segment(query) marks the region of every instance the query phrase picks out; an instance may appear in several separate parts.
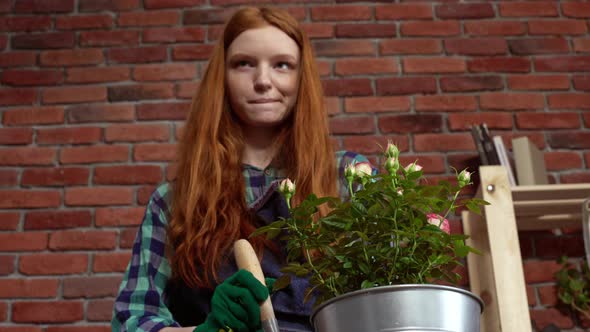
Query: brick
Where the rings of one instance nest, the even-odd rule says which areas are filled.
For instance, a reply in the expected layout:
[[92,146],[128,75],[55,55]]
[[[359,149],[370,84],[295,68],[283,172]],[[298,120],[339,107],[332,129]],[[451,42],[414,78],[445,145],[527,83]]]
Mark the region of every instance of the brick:
[[439,95],[432,96],[415,96],[415,110],[419,112],[427,111],[428,112],[442,112],[465,111],[475,111],[477,108],[476,96]]
[[56,297],[59,285],[59,279],[44,279],[0,279],[0,298],[51,298]]
[[[340,113],[341,104],[340,99],[339,97],[324,97],[324,100],[325,106],[329,115],[334,115]],[[181,137],[177,136],[177,140]],[[175,129],[179,129],[178,127]]]
[[23,105],[32,104],[37,101],[37,92],[35,89],[23,88],[6,88],[4,89],[0,89],[0,105],[6,106],[13,105]]
[[377,78],[376,81],[377,95],[402,95],[409,94],[432,93],[436,93],[437,89],[435,77],[389,77],[387,78]]
[[112,317],[112,313],[114,304],[114,299],[100,299],[96,300],[92,300],[88,302],[87,311],[87,317],[88,321],[101,321],[110,322]]
[[397,35],[396,28],[395,24],[357,24],[339,24],[335,26],[335,36],[343,38],[368,38],[372,37],[375,38],[394,37]]
[[563,132],[553,132],[548,134],[548,141],[549,145],[553,148],[570,149],[586,149],[590,148],[590,132],[570,131],[565,131]]
[[129,147],[125,145],[94,145],[96,146],[73,147],[63,147],[60,154],[60,162],[64,164],[90,164],[99,163],[122,162],[128,161],[129,157]]
[[551,325],[555,326],[561,329],[568,329],[574,327],[574,323],[572,319],[568,313],[561,313],[558,309],[552,308],[547,309],[530,310],[531,320],[533,321],[533,325],[535,329],[540,331],[546,328]]
[[130,260],[131,254],[130,252],[118,252],[116,253],[98,253],[94,255],[93,266],[93,272],[97,273],[100,272],[124,272]]
[[334,29],[334,25],[330,23],[304,23],[300,25],[302,29],[307,34],[308,38],[313,39],[328,38],[332,38],[335,34]]
[[0,322],[6,321],[6,320],[8,316],[8,304],[5,302],[0,302]]
[[458,21],[425,21],[423,22],[402,22],[400,26],[400,32],[402,36],[434,36],[439,37],[460,35],[460,25]]
[[507,77],[508,87],[513,90],[569,90],[570,81],[568,77],[564,75],[513,75]]
[[[583,167],[583,162],[582,158],[580,154],[576,152],[556,151],[550,152],[544,152],[544,158],[547,169],[551,171],[557,170],[561,170],[578,169]],[[572,256],[572,254],[568,252],[567,256]],[[582,256],[583,254],[583,248],[582,250]]]
[[79,0],[79,11],[84,12],[107,11],[119,12],[120,11],[127,11],[140,8],[140,0],[119,0],[115,1],[109,0]]
[[7,70],[3,72],[1,77],[0,82],[7,85],[16,86],[25,86],[48,85],[56,85],[63,82],[63,76],[60,71],[52,70],[16,70]]
[[[5,187],[16,186],[18,183],[18,179],[19,171],[16,170],[2,169],[0,171],[0,185],[1,187]],[[0,229],[2,229],[2,225],[0,223]]]
[[124,187],[74,187],[72,188],[66,188],[65,193],[65,204],[68,206],[94,206],[117,205],[128,205],[132,203],[133,199],[133,195],[132,188]]
[[452,4],[444,4],[436,5],[435,9],[435,13],[438,18],[443,19],[476,19],[491,18],[495,17],[495,13],[492,4],[488,3],[474,3],[470,4],[462,3],[456,3]]
[[223,8],[214,8],[210,9],[198,9],[188,10],[184,11],[183,20],[183,25],[198,25],[205,24],[209,25],[214,24],[222,24],[226,22],[229,18],[235,11],[231,9]]
[[2,123],[6,126],[33,125],[54,124],[59,124],[64,122],[64,112],[62,107],[33,107],[31,108],[22,108],[3,112]]
[[354,58],[350,59],[337,59],[335,63],[335,74],[345,76],[351,75],[370,74],[395,73],[398,71],[396,63],[394,59],[386,58]]
[[472,38],[450,39],[444,40],[444,46],[448,54],[471,55],[477,56],[486,55],[502,55],[506,54],[508,49],[507,47],[506,40],[501,38],[488,37],[490,38]]
[[327,41],[313,41],[312,43],[316,56],[352,56],[375,55],[375,45],[373,41],[367,40],[331,40]]
[[21,255],[19,261],[19,272],[25,275],[51,275],[74,274],[87,272],[88,268],[88,254],[74,254],[52,253],[50,254],[33,254]]
[[18,212],[0,212],[0,230],[15,230],[18,228],[20,217],[20,213]]
[[10,166],[41,165],[48,165],[53,164],[56,154],[56,150],[53,148],[19,147],[7,148],[0,149],[0,165],[5,166]]
[[0,128],[0,144],[9,145],[17,145],[28,144],[32,143],[33,133],[32,128]]
[[34,326],[18,325],[12,325],[14,326],[6,327],[0,327],[0,332],[41,332],[43,331],[41,327]]
[[61,30],[73,30],[92,29],[111,28],[113,25],[113,19],[110,15],[106,14],[99,14],[95,15],[89,15],[67,16],[60,16],[56,17],[55,21],[55,25],[56,29]]
[[574,38],[573,41],[573,48],[575,52],[580,53],[585,53],[590,52],[590,38]]
[[177,25],[180,21],[180,13],[176,11],[146,11],[144,12],[135,12],[121,13],[118,18],[117,25],[123,27],[131,27],[154,26],[170,26]]
[[99,277],[94,276],[90,277],[77,277],[65,278],[63,281],[63,297],[67,299],[74,298],[95,298],[111,296],[116,296],[118,292],[118,288],[122,280],[122,276],[115,276]]
[[88,168],[75,168],[71,167],[67,168],[61,167],[59,168],[41,168],[25,169],[22,174],[21,185],[24,186],[60,186],[83,185],[87,185],[90,171]]
[[541,20],[536,20],[527,22],[528,26],[528,31],[530,35],[579,35],[584,34],[588,32],[588,28],[586,24],[583,20],[553,20],[549,21]]
[[176,84],[176,98],[183,99],[188,99],[192,100],[195,94],[199,87],[200,82],[196,81],[198,82],[182,82],[178,84]]
[[142,63],[157,62],[164,62],[167,58],[167,49],[159,46],[147,46],[145,47],[139,47],[131,48],[133,47],[119,48],[111,48],[106,51],[108,62],[111,64]]
[[143,207],[126,207],[124,208],[97,208],[96,211],[95,224],[99,227],[126,226],[136,226],[140,225],[144,216],[145,210]]
[[168,43],[191,42],[203,42],[205,39],[205,30],[200,27],[183,27],[179,28],[158,28],[144,29],[142,32],[142,41],[145,43]]
[[[174,163],[173,163],[166,167],[166,180],[169,182],[171,182],[175,180],[177,172],[177,165]],[[139,199],[138,197],[138,201],[139,203]]]
[[344,79],[322,80],[323,89],[326,96],[355,96],[372,95],[373,92],[370,80],[365,78],[356,78],[352,79]]
[[93,65],[101,63],[104,61],[103,53],[102,49],[73,49],[71,50],[48,51],[40,53],[40,64],[43,66],[50,66],[59,67],[66,66]]
[[358,21],[367,20],[372,17],[371,8],[367,6],[358,6],[340,5],[338,6],[317,6],[311,8],[311,17],[313,21]]
[[577,76],[573,76],[573,80],[572,78],[574,88],[577,90],[586,91],[590,91],[590,75],[579,75]]
[[526,26],[524,22],[514,21],[467,21],[463,22],[466,35],[481,36],[518,36],[526,34]]
[[196,45],[181,45],[173,47],[172,52],[172,58],[174,61],[197,60],[207,60],[213,52],[214,45],[208,44],[198,44]]
[[20,14],[25,13],[66,13],[74,11],[74,0],[55,0],[51,1],[35,0],[20,0],[15,2],[13,11]]
[[442,91],[447,92],[468,92],[475,91],[496,90],[500,90],[504,87],[502,78],[499,76],[449,76],[440,78],[440,86]]
[[36,143],[40,144],[81,144],[92,143],[100,141],[102,137],[102,128],[98,127],[70,127],[66,128],[59,128],[37,129]]
[[144,3],[145,8],[150,9],[174,8],[179,8],[190,7],[199,5],[204,4],[204,0],[145,0]]
[[572,109],[570,110],[590,109],[590,95],[583,93],[579,94],[573,93],[559,93],[548,96],[548,102],[550,109]]
[[525,39],[508,40],[509,47],[512,54],[521,55],[544,54],[567,53],[569,52],[569,48],[568,41],[563,38],[529,38]]
[[566,174],[562,174],[560,177],[560,183],[568,184],[571,183],[586,183],[590,182],[590,172],[584,171],[586,172],[575,172]]
[[451,151],[474,150],[475,148],[470,134],[418,134],[414,136],[414,147],[415,151]]
[[8,44],[8,36],[4,35],[0,35],[0,50],[3,50],[7,48]]
[[111,125],[105,129],[105,140],[108,142],[117,142],[126,141],[130,142],[153,141],[166,141],[169,139],[170,129],[168,125],[164,124],[128,125],[117,124],[119,125]]
[[162,179],[162,171],[160,166],[144,165],[134,165],[132,166],[104,166],[96,167],[94,171],[93,184],[158,184]]
[[590,18],[590,4],[582,2],[564,2],[560,4],[563,15],[567,17],[582,18]]
[[56,49],[73,48],[75,44],[75,35],[71,32],[51,32],[47,33],[28,34],[20,35],[15,35],[11,37],[11,45],[13,49]]
[[56,323],[75,322],[83,319],[84,313],[83,302],[77,301],[53,301],[43,302],[37,301],[35,302],[15,302],[12,306],[12,321],[18,323]]
[[544,109],[545,105],[545,100],[543,95],[534,93],[490,93],[486,94],[479,95],[480,101],[480,109],[503,110],[509,111],[524,110],[535,110]]
[[410,111],[410,101],[409,97],[399,96],[394,96],[390,97],[361,97],[345,98],[345,112],[397,112]]
[[115,249],[116,244],[117,234],[115,231],[55,231],[50,235],[49,244],[49,249],[56,251],[75,250],[110,250]]
[[0,18],[0,31],[11,32],[17,32],[28,31],[26,32],[49,30],[51,27],[51,16],[40,16],[20,16],[6,17]]
[[151,103],[141,104],[137,106],[137,116],[138,120],[184,120],[187,118],[189,110],[190,110],[191,104],[186,102],[173,102],[168,103]]
[[67,108],[67,119],[69,123],[81,123],[104,122],[129,122],[135,120],[135,110],[133,105],[129,104],[84,104],[70,107]]
[[549,306],[553,306],[557,305],[558,301],[557,291],[557,287],[553,285],[549,286],[541,286],[537,287],[539,295],[541,303],[541,304]]
[[519,113],[515,114],[516,118],[516,124],[519,129],[561,129],[580,128],[580,119],[578,113],[570,113],[562,112],[548,113],[526,112],[524,113]]
[[354,134],[371,134],[375,132],[375,126],[373,117],[361,116],[363,117],[332,118],[330,120],[330,130],[331,134],[335,135]]
[[55,191],[46,191],[24,190],[0,190],[0,208],[41,208],[58,207],[61,202],[61,197],[59,192]]
[[164,65],[145,65],[135,66],[133,70],[133,79],[136,81],[172,81],[194,79],[197,75],[197,67],[193,64],[166,64]]
[[440,132],[442,125],[442,115],[438,114],[403,114],[401,115],[394,115],[382,116],[378,118],[378,126],[381,133],[388,134],[392,133],[399,134],[421,133],[428,132]]
[[138,144],[134,146],[133,153],[133,161],[172,161],[176,159],[176,144],[151,144]]
[[92,218],[90,211],[86,210],[58,210],[56,211],[31,211],[26,213],[24,224],[24,230],[64,229],[82,227],[87,227],[91,226]]
[[409,143],[408,135],[401,135],[397,136],[393,135],[385,136],[372,136],[366,135],[364,136],[357,136],[345,137],[343,140],[343,148],[346,150],[355,151],[359,153],[368,155],[373,154],[378,154],[383,152],[381,147],[386,146],[388,142],[388,140],[397,145],[401,152],[408,151]]
[[120,233],[119,247],[122,249],[128,249],[132,248],[134,242],[138,231],[137,227],[133,227],[135,228],[130,228],[122,229]]
[[106,88],[102,86],[85,86],[83,87],[67,87],[51,88],[45,89],[42,93],[42,99],[43,103],[47,104],[70,103],[80,103],[100,101],[106,101],[107,95]]
[[[157,188],[158,187],[154,185],[150,185],[148,186],[142,186],[138,188],[137,192],[138,204],[142,205],[147,205],[149,202],[153,193],[154,193]],[[174,162],[169,164],[174,165]]]
[[139,44],[140,35],[140,31],[118,30],[105,30],[103,31],[81,31],[79,37],[79,42],[81,46],[95,46],[99,47],[112,46],[135,46]]
[[490,129],[512,129],[513,125],[512,114],[503,112],[479,112],[477,113],[454,113],[448,115],[448,126],[450,130],[457,131],[470,130],[471,125],[483,123],[486,123]]
[[170,83],[144,83],[146,84],[126,85],[122,85],[110,87],[108,89],[108,97],[110,102],[133,101],[149,99],[162,99],[171,98],[174,96],[173,85]]
[[3,275],[8,275],[13,273],[15,269],[15,261],[16,256],[12,255],[0,255],[0,275],[5,276]]
[[20,232],[18,233],[0,233],[0,251],[4,252],[23,251],[41,251],[47,249],[47,233],[43,232]]
[[386,5],[379,5],[375,7],[375,16],[377,20],[391,20],[395,21],[399,20],[420,19],[432,19],[433,15],[432,10],[432,6],[429,4],[390,4]]
[[472,59],[467,61],[468,70],[471,72],[498,72],[521,73],[526,73],[530,72],[531,66],[530,62],[527,58],[511,57],[492,57],[488,58],[484,58]]
[[36,64],[36,52],[22,51],[15,51],[11,52],[7,51],[3,51],[5,52],[0,53],[0,67],[10,67],[31,66]]
[[505,2],[499,3],[498,7],[500,16],[507,17],[558,17],[558,8],[557,3],[546,1],[547,2],[531,1],[524,1],[522,2]]
[[442,51],[441,41],[434,39],[398,39],[394,40],[381,40],[379,46],[379,52],[381,55],[400,54],[440,54]]
[[535,70],[542,72],[569,72],[590,71],[590,56],[559,56],[561,57],[539,58],[534,60]]
[[462,73],[466,71],[466,67],[465,60],[457,58],[445,57],[422,57],[418,58],[406,58],[402,59],[402,65],[404,73],[415,74],[420,74],[425,73],[429,74],[444,73]]
[[91,325],[87,326],[77,325],[68,325],[62,326],[50,325],[46,328],[46,332],[107,332],[111,331],[110,325]]

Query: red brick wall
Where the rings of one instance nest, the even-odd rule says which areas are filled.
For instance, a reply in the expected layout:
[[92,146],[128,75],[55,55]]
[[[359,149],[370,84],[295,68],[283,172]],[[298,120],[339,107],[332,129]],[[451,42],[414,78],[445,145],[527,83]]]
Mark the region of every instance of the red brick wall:
[[[155,185],[169,178],[175,143],[192,95],[225,15],[244,0],[0,0],[0,145],[0,331],[108,331],[112,304],[147,197]],[[402,147],[406,162],[418,158],[432,178],[452,175],[451,167],[475,166],[476,154],[468,128],[470,123],[487,122],[494,133],[509,138],[527,135],[544,151],[553,182],[590,182],[590,37],[589,30],[590,3],[571,1],[415,2],[401,3],[312,0],[302,3],[264,0],[256,2],[280,3],[302,21],[313,40],[325,85],[335,145],[376,157],[377,144],[392,139]],[[558,313],[552,273],[556,270],[555,259],[561,252],[581,257],[583,246],[579,230],[568,230],[561,235],[548,232],[521,233],[531,311],[537,327],[542,328],[552,322],[564,329],[572,329],[578,321],[571,315]]]

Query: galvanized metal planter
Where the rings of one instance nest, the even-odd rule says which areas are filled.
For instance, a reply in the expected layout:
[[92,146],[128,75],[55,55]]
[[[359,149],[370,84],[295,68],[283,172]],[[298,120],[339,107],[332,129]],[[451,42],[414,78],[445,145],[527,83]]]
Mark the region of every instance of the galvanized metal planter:
[[480,316],[483,309],[483,302],[480,298],[468,291],[454,287],[428,284],[426,285],[405,285],[387,286],[365,289],[345,294],[322,303],[313,313],[311,317],[311,322],[316,332],[391,332],[395,331],[416,332],[478,332],[480,327]]

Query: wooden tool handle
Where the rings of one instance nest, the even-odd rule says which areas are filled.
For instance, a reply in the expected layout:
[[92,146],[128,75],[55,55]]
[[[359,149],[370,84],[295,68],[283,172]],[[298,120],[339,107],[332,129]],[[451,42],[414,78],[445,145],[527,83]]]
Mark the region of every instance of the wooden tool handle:
[[[234,245],[234,254],[237,265],[239,269],[244,269],[252,273],[262,284],[266,285],[264,275],[257,256],[249,241],[242,239],[236,241]],[[275,318],[270,296],[260,305],[261,317],[261,321],[270,320],[274,320]]]

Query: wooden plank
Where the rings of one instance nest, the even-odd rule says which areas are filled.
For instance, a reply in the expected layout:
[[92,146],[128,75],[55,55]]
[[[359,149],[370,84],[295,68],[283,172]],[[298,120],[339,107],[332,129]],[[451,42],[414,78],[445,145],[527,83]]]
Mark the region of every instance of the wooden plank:
[[494,279],[496,286],[500,323],[500,331],[509,332],[531,332],[531,325],[520,249],[515,215],[512,198],[512,194],[505,170],[502,166],[484,166],[480,168],[480,173],[483,199],[492,204],[484,207],[487,225]]
[[522,201],[539,200],[566,199],[578,199],[590,197],[590,183],[585,183],[581,184],[552,184],[546,185],[524,186],[518,186],[512,187],[512,198],[514,202]]
[[465,242],[470,246],[482,251],[482,255],[470,254],[467,257],[467,265],[469,277],[470,288],[472,292],[480,297],[484,302],[485,307],[481,317],[480,332],[492,332],[501,331],[500,326],[499,311],[495,284],[487,230],[486,222],[481,216],[469,211],[462,211],[462,220],[464,233],[470,237]]
[[578,228],[582,229],[582,215],[578,213],[579,214],[561,214],[555,215],[533,216],[526,216],[518,217],[517,220],[518,230],[530,231],[531,230],[550,230],[560,228],[568,228],[573,229]]
[[514,209],[517,217],[524,216],[556,215],[557,214],[577,214],[581,213],[581,209],[583,202],[583,198],[577,199],[562,199],[544,200],[524,201],[514,202]]

